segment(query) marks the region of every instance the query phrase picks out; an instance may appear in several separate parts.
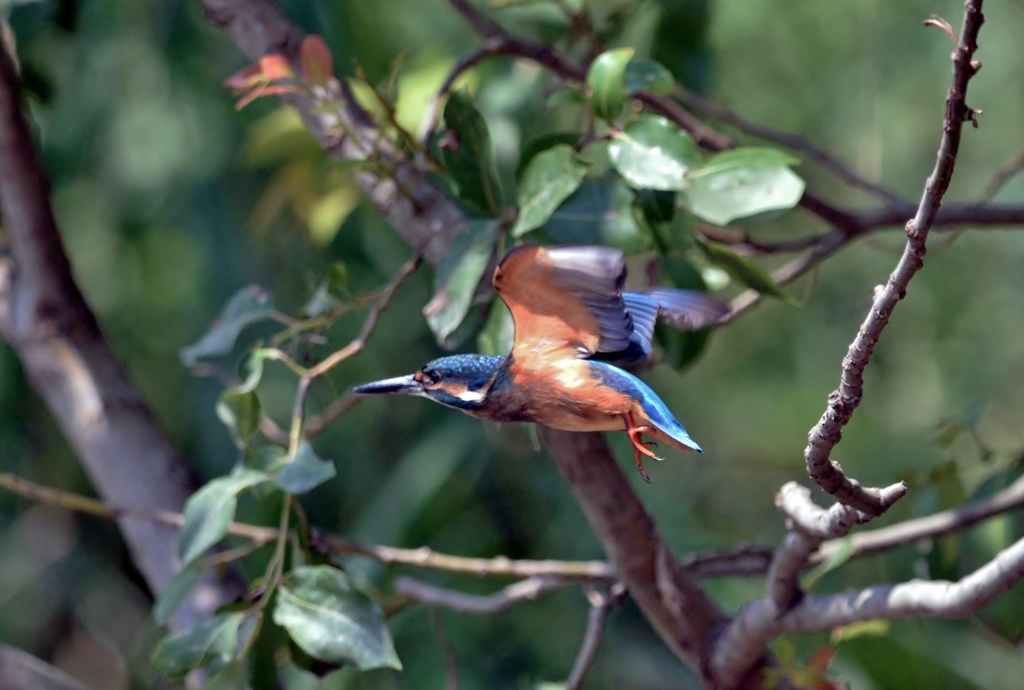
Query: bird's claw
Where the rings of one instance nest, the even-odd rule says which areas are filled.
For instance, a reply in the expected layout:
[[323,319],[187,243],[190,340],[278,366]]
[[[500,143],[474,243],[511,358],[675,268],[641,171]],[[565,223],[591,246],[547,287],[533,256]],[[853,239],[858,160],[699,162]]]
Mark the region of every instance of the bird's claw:
[[654,428],[650,426],[634,426],[631,415],[626,415],[626,431],[635,450],[635,458],[637,467],[642,476],[647,483],[651,483],[651,479],[643,466],[643,455],[660,462],[664,459],[655,454],[650,448],[655,448],[659,445],[653,441],[643,441],[642,436],[645,433],[653,432]]

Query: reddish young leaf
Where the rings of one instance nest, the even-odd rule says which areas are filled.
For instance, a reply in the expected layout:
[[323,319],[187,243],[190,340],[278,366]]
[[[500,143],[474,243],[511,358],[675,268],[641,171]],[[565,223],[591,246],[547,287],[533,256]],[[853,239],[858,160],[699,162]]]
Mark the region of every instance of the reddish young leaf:
[[822,674],[826,672],[837,651],[835,647],[827,646],[818,650],[807,662],[806,667],[817,671]]
[[272,81],[289,78],[294,75],[291,63],[287,58],[279,54],[271,54],[265,56],[260,59],[260,68],[264,76],[268,79]]
[[257,87],[241,96],[236,104],[236,110],[241,110],[254,100],[264,94],[263,93],[264,89]]
[[333,60],[327,45],[323,38],[317,35],[308,35],[303,40],[300,50],[300,60],[302,73],[307,80],[319,86],[325,86],[333,73]]
[[295,92],[298,90],[296,86],[284,84],[261,84],[242,96],[236,104],[236,109],[240,110],[257,98],[265,96],[278,95]]
[[253,65],[245,68],[227,78],[224,83],[226,87],[235,91],[245,91],[251,88],[263,80],[262,73],[260,66]]

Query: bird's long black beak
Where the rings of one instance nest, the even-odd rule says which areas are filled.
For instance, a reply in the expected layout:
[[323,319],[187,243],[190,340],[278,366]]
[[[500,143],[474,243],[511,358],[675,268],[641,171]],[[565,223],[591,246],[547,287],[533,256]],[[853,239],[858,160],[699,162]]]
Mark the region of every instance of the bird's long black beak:
[[422,384],[415,380],[414,375],[397,377],[361,385],[354,388],[354,392],[361,394],[418,394],[423,393],[423,389]]

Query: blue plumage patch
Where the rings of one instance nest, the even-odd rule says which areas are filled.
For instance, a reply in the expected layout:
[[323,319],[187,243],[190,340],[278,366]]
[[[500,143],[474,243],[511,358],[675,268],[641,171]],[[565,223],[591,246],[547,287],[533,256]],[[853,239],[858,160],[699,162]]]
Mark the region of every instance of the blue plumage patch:
[[686,430],[675,418],[662,400],[646,383],[629,373],[611,364],[590,359],[589,363],[595,376],[601,380],[602,384],[630,397],[634,400],[638,400],[651,422],[660,430],[677,441],[701,453],[701,447],[691,438]]
[[424,373],[435,371],[445,378],[453,378],[465,383],[469,389],[474,390],[481,388],[490,380],[505,358],[501,356],[491,356],[472,354],[464,354],[439,358],[427,363],[422,369]]

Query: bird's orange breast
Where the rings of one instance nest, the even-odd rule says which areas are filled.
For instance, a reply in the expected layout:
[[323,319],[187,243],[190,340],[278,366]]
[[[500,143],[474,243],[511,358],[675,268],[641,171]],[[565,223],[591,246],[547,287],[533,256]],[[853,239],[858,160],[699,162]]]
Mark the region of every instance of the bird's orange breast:
[[586,360],[549,357],[543,352],[536,352],[528,362],[515,362],[510,368],[510,387],[528,411],[532,421],[554,428],[572,431],[617,431],[626,428],[622,416],[631,410],[634,401],[628,396],[604,385],[592,375],[589,364]]

